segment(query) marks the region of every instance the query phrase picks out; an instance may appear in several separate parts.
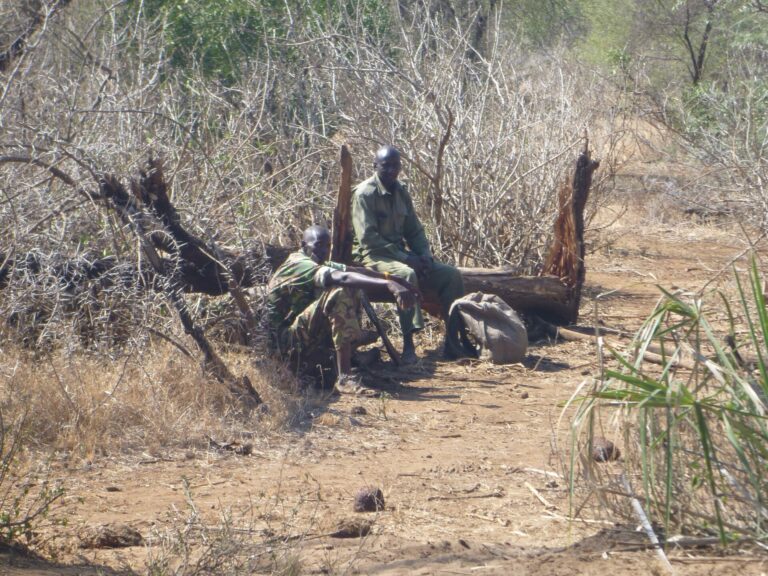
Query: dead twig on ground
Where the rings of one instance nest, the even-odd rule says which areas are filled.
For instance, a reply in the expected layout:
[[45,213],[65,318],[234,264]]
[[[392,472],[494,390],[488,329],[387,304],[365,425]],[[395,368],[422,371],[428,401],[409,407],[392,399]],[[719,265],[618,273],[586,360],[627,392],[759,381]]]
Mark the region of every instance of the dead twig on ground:
[[441,500],[454,500],[473,499],[496,498],[500,498],[504,496],[503,491],[499,490],[493,492],[484,494],[472,495],[441,496],[431,496],[427,498],[428,501]]
[[556,510],[558,506],[556,506],[551,503],[535,488],[528,482],[524,482],[525,487],[544,505],[546,509],[551,510]]
[[[653,545],[660,560],[667,569],[670,574],[675,574],[675,571],[661,546],[658,538],[639,500],[633,495],[630,499],[632,507],[648,538]],[[632,493],[631,487],[625,475],[622,473],[620,479],[622,486],[627,493]]]

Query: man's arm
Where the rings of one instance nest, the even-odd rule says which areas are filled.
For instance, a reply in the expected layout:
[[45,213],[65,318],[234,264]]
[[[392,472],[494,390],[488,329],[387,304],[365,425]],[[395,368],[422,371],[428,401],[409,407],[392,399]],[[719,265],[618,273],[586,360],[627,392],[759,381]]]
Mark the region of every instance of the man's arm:
[[374,274],[363,273],[349,268],[345,271],[339,270],[333,270],[326,276],[325,286],[341,286],[364,290],[387,289],[395,299],[399,308],[406,309],[413,307],[419,296],[416,290],[406,282],[402,283],[393,276],[389,277],[370,271]]
[[420,293],[418,289],[405,279],[388,272],[380,272],[363,266],[347,265],[346,270],[358,273],[369,277],[387,280],[392,280],[400,284],[404,287],[415,292],[419,300],[421,299]]
[[398,245],[387,240],[380,234],[377,217],[375,213],[374,197],[366,194],[355,193],[352,200],[352,223],[355,235],[362,249],[372,255],[391,258],[400,261],[404,261],[407,255]]

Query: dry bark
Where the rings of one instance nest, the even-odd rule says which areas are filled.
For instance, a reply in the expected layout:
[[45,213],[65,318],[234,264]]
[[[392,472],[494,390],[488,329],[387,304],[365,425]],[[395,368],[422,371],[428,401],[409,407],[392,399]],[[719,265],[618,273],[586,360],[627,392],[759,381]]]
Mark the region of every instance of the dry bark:
[[352,166],[352,157],[346,145],[342,145],[340,151],[341,176],[338,195],[333,217],[332,244],[331,260],[338,262],[350,262],[353,240],[351,222],[351,206],[352,194],[351,190]]
[[585,279],[584,244],[584,212],[591,185],[593,172],[599,167],[599,161],[591,160],[587,141],[585,137],[585,146],[577,161],[574,176],[572,182],[563,186],[559,194],[560,211],[555,224],[555,235],[542,274],[557,277],[572,289],[567,309],[561,318],[568,323],[577,323],[582,285]]

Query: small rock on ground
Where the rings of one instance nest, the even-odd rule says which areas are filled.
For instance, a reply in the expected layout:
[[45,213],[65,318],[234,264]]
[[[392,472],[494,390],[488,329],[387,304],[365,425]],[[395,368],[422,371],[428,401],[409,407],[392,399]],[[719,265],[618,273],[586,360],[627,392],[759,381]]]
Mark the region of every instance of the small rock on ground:
[[341,520],[335,530],[329,534],[330,537],[339,538],[358,538],[366,536],[370,533],[373,524],[370,520],[357,518]]
[[143,538],[139,532],[134,528],[125,524],[104,524],[106,525],[95,526],[87,528],[80,536],[80,548],[120,548],[138,546],[143,543]]
[[376,512],[384,509],[384,498],[383,493],[379,488],[370,486],[361,488],[356,494],[354,504],[354,512]]
[[592,443],[592,458],[597,462],[605,462],[613,460],[617,460],[620,456],[620,450],[608,439],[601,437],[594,437]]

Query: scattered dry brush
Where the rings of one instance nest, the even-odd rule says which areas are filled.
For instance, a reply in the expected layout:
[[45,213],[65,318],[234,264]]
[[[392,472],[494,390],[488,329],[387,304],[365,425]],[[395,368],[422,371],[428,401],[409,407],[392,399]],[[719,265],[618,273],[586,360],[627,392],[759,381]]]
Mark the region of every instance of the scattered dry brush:
[[[0,314],[4,347],[13,339],[30,347],[41,374],[58,354],[87,350],[86,361],[73,356],[69,363],[107,361],[114,382],[121,379],[113,367],[130,357],[125,369],[141,382],[139,372],[159,370],[170,361],[185,360],[191,345],[178,322],[176,304],[152,288],[142,239],[163,231],[148,224],[140,234],[104,199],[102,182],[115,182],[127,189],[147,158],[163,158],[169,196],[185,229],[208,245],[243,254],[262,244],[296,246],[300,231],[312,222],[329,223],[337,187],[339,144],[350,143],[355,159],[355,180],[366,178],[372,153],[381,144],[392,142],[403,150],[409,183],[436,250],[446,260],[464,264],[517,267],[526,273],[541,265],[557,209],[557,190],[582,145],[583,132],[592,128],[591,148],[607,167],[614,164],[623,133],[622,92],[601,89],[601,79],[568,62],[563,53],[548,57],[525,54],[494,15],[481,49],[464,23],[441,18],[420,1],[391,19],[386,34],[369,27],[361,10],[352,9],[333,21],[319,17],[308,2],[284,36],[266,36],[232,81],[216,80],[194,63],[180,68],[168,55],[163,18],[151,18],[134,3],[105,4],[97,0],[84,0],[47,11],[44,23],[0,77],[0,226],[3,230]],[[40,441],[56,444],[73,432],[73,446],[91,434],[71,431],[92,428],[94,437],[126,436],[159,418],[136,407],[121,414],[120,402],[133,405],[123,384],[109,401],[99,393],[67,395],[54,378],[50,383],[61,415],[49,418]],[[183,305],[198,325],[208,328],[243,322],[243,313],[226,298],[186,294]],[[160,397],[181,409],[198,401],[174,386]],[[10,395],[20,381],[5,377],[2,401],[17,408]],[[152,355],[148,345],[162,340],[171,344],[164,359]],[[23,29],[29,13],[9,11],[14,31]],[[216,385],[189,374],[196,388],[212,386],[203,396],[216,397]],[[263,395],[269,381],[258,374],[251,379]],[[592,195],[599,198],[607,181],[597,181]],[[260,301],[257,288],[249,305],[256,312]],[[33,392],[35,376],[23,378]],[[154,382],[149,398],[164,386]]]

